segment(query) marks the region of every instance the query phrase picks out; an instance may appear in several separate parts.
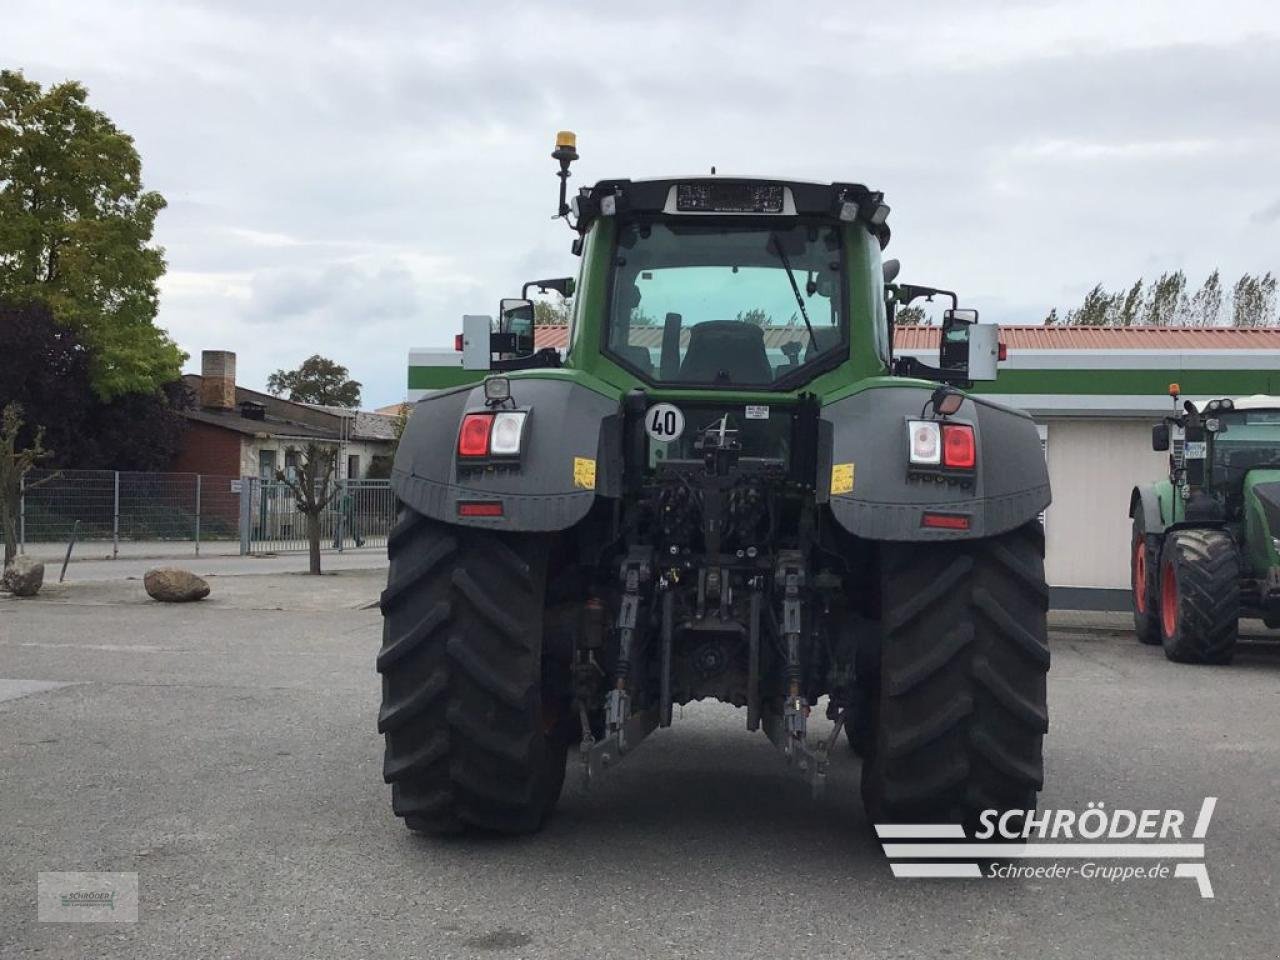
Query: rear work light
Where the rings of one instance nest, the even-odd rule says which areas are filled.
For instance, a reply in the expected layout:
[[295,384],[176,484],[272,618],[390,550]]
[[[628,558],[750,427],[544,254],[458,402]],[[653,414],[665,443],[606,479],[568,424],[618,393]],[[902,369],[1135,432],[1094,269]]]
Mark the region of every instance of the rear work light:
[[973,426],[959,424],[943,424],[942,429],[942,462],[945,467],[964,469],[973,469],[976,463],[976,447]]
[[912,420],[908,422],[910,463],[920,465],[937,465],[941,463],[941,445],[939,424],[933,421]]
[[488,455],[490,438],[493,422],[493,415],[488,413],[465,414],[462,421],[458,437],[457,452],[460,457],[483,457]]
[[516,458],[521,454],[528,411],[503,411],[499,412],[468,413],[464,415],[458,435],[457,454],[464,458]]

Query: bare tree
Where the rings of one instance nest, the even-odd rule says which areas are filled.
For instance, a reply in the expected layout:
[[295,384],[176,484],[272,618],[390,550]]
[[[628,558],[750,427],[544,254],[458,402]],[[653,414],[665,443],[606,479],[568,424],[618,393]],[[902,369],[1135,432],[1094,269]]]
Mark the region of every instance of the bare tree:
[[41,460],[53,453],[43,448],[43,427],[37,427],[31,446],[19,449],[18,437],[24,425],[22,405],[10,402],[4,408],[0,420],[0,524],[3,528],[4,548],[4,565],[8,564],[17,553],[18,513],[23,489],[23,477]]
[[334,445],[321,441],[311,440],[301,449],[291,447],[285,452],[297,454],[299,461],[298,467],[277,471],[276,478],[288,488],[293,495],[297,510],[305,516],[309,551],[309,573],[315,575],[321,574],[321,516],[338,492],[339,486],[335,476],[337,453]]

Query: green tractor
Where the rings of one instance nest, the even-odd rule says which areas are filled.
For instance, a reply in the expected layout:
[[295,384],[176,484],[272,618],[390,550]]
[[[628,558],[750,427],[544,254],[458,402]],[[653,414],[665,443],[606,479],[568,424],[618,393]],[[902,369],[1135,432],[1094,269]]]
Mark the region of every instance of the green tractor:
[[[1262,618],[1269,627],[1280,627],[1280,397],[1262,396],[1211,400],[1201,409],[1185,400],[1181,410],[1153,428],[1153,450],[1170,451],[1172,429],[1183,432],[1182,448],[1169,457],[1169,478],[1132,490],[1131,593],[1136,634],[1144,644],[1161,644],[1170,661],[1220,665],[1232,660],[1241,616]],[[1177,410],[1178,389],[1175,383],[1169,389]]]
[[[1000,350],[995,333],[946,290],[895,283],[897,261],[881,262],[889,234],[884,196],[861,185],[715,176],[598,182],[565,200],[574,139],[562,133],[552,156],[560,162],[560,215],[573,230],[579,277],[532,281],[527,286],[574,294],[568,351],[534,350],[533,306],[525,297],[501,301],[498,318],[464,317],[463,365],[488,371],[482,382],[429,394],[413,410],[394,461],[393,486],[403,507],[388,544],[379,718],[394,812],[414,831],[537,830],[557,802],[571,749],[578,754],[588,787],[673,717],[673,706],[707,698],[742,707],[747,729],[764,731],[790,769],[818,790],[842,729],[862,759],[862,794],[870,822],[972,822],[981,811],[1032,808],[1042,783],[1048,655],[1041,513],[1051,497],[1035,423],[1025,414],[964,391],[974,379],[993,379]],[[901,303],[946,297],[938,367],[893,355],[894,312]],[[809,718],[823,697],[831,727],[816,737]]]

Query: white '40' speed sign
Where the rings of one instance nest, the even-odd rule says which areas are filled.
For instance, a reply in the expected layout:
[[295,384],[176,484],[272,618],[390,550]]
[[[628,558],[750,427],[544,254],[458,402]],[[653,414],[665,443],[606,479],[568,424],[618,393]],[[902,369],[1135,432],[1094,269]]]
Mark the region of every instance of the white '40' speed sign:
[[654,441],[667,442],[677,439],[684,432],[685,420],[682,411],[674,405],[669,403],[658,403],[649,408],[645,415],[645,427],[648,434]]

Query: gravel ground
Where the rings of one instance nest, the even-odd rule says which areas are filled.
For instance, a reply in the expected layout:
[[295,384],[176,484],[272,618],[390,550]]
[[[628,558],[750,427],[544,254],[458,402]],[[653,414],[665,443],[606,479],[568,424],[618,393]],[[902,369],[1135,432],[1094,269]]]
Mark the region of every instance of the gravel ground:
[[[1221,798],[1205,843],[1216,899],[1202,900],[1191,880],[899,880],[870,835],[857,797],[857,760],[840,749],[824,799],[812,801],[762,736],[743,730],[743,712],[712,704],[692,706],[586,795],[573,768],[557,817],[535,838],[425,840],[406,833],[390,812],[375,724],[380,686],[372,666],[379,635],[379,571],[354,571],[318,580],[291,574],[216,578],[211,600],[187,607],[148,602],[137,582],[71,583],[33,600],[0,600],[0,957],[903,957],[1277,957],[1280,853],[1280,647],[1251,639],[1230,668],[1179,667],[1123,636],[1060,623],[1055,631],[1044,807],[1178,807],[1195,813],[1205,795]],[[38,871],[129,871],[140,875],[140,921],[115,924],[39,923],[34,906]]]

